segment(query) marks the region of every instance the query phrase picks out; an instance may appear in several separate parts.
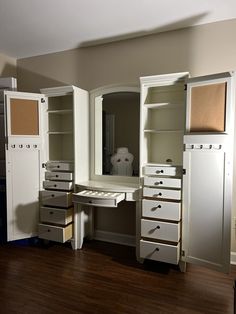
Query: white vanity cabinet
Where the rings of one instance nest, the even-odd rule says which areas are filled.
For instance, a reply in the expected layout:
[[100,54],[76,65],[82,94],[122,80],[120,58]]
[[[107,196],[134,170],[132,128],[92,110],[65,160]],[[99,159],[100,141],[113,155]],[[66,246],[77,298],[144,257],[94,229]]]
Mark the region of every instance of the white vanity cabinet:
[[72,245],[74,238],[74,229],[73,222],[76,214],[73,209],[72,196],[75,182],[88,179],[89,155],[88,143],[89,131],[89,120],[88,93],[82,89],[72,86],[42,89],[40,94],[5,91],[5,108],[7,149],[6,150],[7,206],[7,219],[8,241],[37,236],[41,238],[62,242],[72,239]]
[[142,177],[143,189],[140,241],[140,258],[149,259],[176,264],[180,262],[190,262],[227,272],[230,264],[230,242],[232,195],[232,168],[235,90],[234,72],[225,73],[189,79],[187,73],[154,76],[141,78],[141,114],[140,137],[140,172]]

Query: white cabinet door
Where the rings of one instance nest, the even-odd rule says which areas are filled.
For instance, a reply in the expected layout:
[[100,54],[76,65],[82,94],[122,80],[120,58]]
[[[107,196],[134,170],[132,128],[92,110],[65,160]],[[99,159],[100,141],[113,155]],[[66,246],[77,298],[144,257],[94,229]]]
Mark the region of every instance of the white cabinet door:
[[39,211],[39,192],[42,187],[42,169],[41,165],[43,161],[42,154],[43,149],[42,136],[42,111],[43,106],[42,102],[43,96],[39,94],[35,94],[15,92],[5,92],[6,131],[7,144],[6,157],[6,170],[7,192],[7,235],[8,241],[28,238],[37,235],[37,227]]
[[234,72],[228,72],[219,74],[197,78],[189,79],[187,83],[186,134],[184,138],[185,149],[184,156],[184,168],[187,172],[183,177],[183,241],[182,239],[183,260],[212,268],[219,271],[228,272],[230,264],[230,242],[232,198],[232,179],[233,173],[232,168],[234,116],[235,94],[235,83]]
[[227,193],[226,188],[227,175],[224,171],[226,164],[226,156],[225,152],[184,152],[184,166],[186,170],[186,174],[183,178],[184,191],[183,210],[183,249],[185,253],[185,261],[207,266],[217,270],[227,271],[230,264],[230,212],[231,210]]

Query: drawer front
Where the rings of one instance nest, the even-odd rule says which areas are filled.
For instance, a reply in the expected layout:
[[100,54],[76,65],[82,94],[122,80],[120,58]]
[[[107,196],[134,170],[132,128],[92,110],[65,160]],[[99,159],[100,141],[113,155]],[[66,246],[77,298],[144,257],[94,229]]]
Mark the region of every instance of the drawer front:
[[144,174],[146,175],[150,175],[167,176],[177,176],[181,174],[181,172],[180,167],[173,167],[155,166],[145,166],[144,169]]
[[51,191],[41,191],[41,201],[42,205],[53,206],[58,207],[67,208],[72,206],[72,193],[67,192]]
[[181,217],[181,205],[180,203],[170,202],[166,202],[153,200],[149,200],[143,199],[142,202],[142,216],[145,217],[153,218],[158,219],[163,219],[176,221],[180,221]]
[[162,189],[154,188],[144,187],[143,190],[143,196],[157,198],[166,199],[181,200],[181,190],[176,190]]
[[175,178],[169,178],[151,177],[144,177],[144,185],[148,186],[161,187],[177,188],[181,188],[181,179]]
[[72,238],[72,234],[73,232],[72,228],[73,224],[71,224],[65,227],[54,226],[46,224],[39,224],[38,226],[38,230],[39,238],[45,239],[49,240],[63,243]]
[[140,243],[140,257],[142,258],[169,263],[178,265],[180,254],[180,244],[176,245],[171,245],[153,242],[149,241],[141,240]]
[[73,171],[74,166],[73,163],[65,162],[58,162],[54,161],[50,161],[46,163],[46,169],[52,171]]
[[73,173],[69,172],[59,172],[51,171],[53,172],[48,171],[46,172],[45,173],[45,179],[47,180],[51,180],[58,181],[56,180],[63,181],[73,181]]
[[62,225],[66,225],[72,222],[73,220],[73,207],[68,209],[64,209],[45,207],[41,207],[40,210],[40,220],[41,222],[45,222],[57,224]]
[[73,183],[68,181],[67,182],[59,181],[52,181],[48,180],[43,182],[43,187],[46,189],[56,190],[60,190],[71,191],[73,188]]
[[171,223],[142,219],[141,222],[141,236],[143,237],[162,240],[175,242],[179,242],[180,238],[180,224],[178,223]]

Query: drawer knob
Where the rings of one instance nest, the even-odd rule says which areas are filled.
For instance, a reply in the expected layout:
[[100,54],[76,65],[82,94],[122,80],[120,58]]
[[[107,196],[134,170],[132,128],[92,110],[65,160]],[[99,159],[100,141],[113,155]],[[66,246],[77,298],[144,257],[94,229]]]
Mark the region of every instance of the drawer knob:
[[152,208],[153,211],[159,208],[161,208],[161,205],[159,205],[157,206]]
[[157,170],[156,173],[164,173],[164,171],[162,170]]
[[55,187],[57,187],[56,183],[54,186]]
[[155,248],[156,252],[157,251],[161,250],[159,248]]
[[57,178],[60,176],[58,175],[54,176]]
[[60,165],[57,165],[57,168],[60,168]]
[[162,185],[163,183],[163,181],[159,181],[155,182],[155,185]]
[[51,232],[50,228],[49,230],[48,228],[47,232]]
[[48,212],[52,215],[54,212],[52,211]]
[[160,227],[161,226],[157,225],[156,229],[160,229]]
[[52,194],[51,197],[54,197],[56,195]]

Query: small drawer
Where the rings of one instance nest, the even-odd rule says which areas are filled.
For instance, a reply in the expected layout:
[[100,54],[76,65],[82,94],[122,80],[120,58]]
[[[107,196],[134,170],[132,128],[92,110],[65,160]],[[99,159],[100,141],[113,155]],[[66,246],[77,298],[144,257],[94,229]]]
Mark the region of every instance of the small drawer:
[[155,221],[143,219],[141,221],[141,236],[144,237],[149,238],[174,242],[179,242],[180,238],[180,224],[178,223],[172,223],[156,221]]
[[72,208],[64,209],[55,208],[45,207],[41,207],[40,210],[40,220],[41,222],[45,222],[57,224],[62,225],[66,225],[72,222],[73,220],[73,206]]
[[52,181],[48,180],[43,182],[43,186],[45,189],[56,190],[60,190],[71,191],[73,188],[73,183],[68,181],[67,182],[61,181]]
[[162,189],[154,188],[144,187],[143,190],[143,196],[145,197],[149,197],[165,199],[181,200],[181,190]]
[[51,171],[53,172],[48,171],[46,172],[45,173],[45,178],[46,180],[61,181],[73,181],[73,173],[71,172],[61,172]]
[[140,243],[140,257],[145,259],[149,259],[168,263],[175,264],[177,265],[179,263],[180,253],[180,244],[175,245],[171,245],[160,243],[153,242],[149,241],[141,240]]
[[175,166],[145,166],[144,169],[144,175],[150,175],[167,176],[180,176],[181,174],[181,167]]
[[54,226],[46,224],[39,224],[38,227],[38,234],[39,238],[45,239],[49,240],[63,243],[67,241],[72,238],[73,230],[73,224],[71,224],[65,227]]
[[144,185],[148,186],[161,187],[177,188],[181,188],[181,179],[177,178],[153,177],[144,177]]
[[181,205],[180,203],[172,202],[168,202],[152,200],[143,199],[142,202],[142,216],[145,217],[159,219],[163,219],[176,221],[180,221],[181,217]]
[[73,194],[73,202],[76,203],[92,206],[101,207],[117,207],[119,202],[125,199],[125,193],[111,192],[93,191],[89,190],[85,190],[78,193]]
[[42,205],[59,207],[63,208],[67,208],[72,206],[72,193],[68,192],[52,191],[41,191],[41,201]]
[[48,161],[46,164],[46,169],[52,171],[73,171],[74,167],[74,164],[69,162],[62,162],[52,161]]

